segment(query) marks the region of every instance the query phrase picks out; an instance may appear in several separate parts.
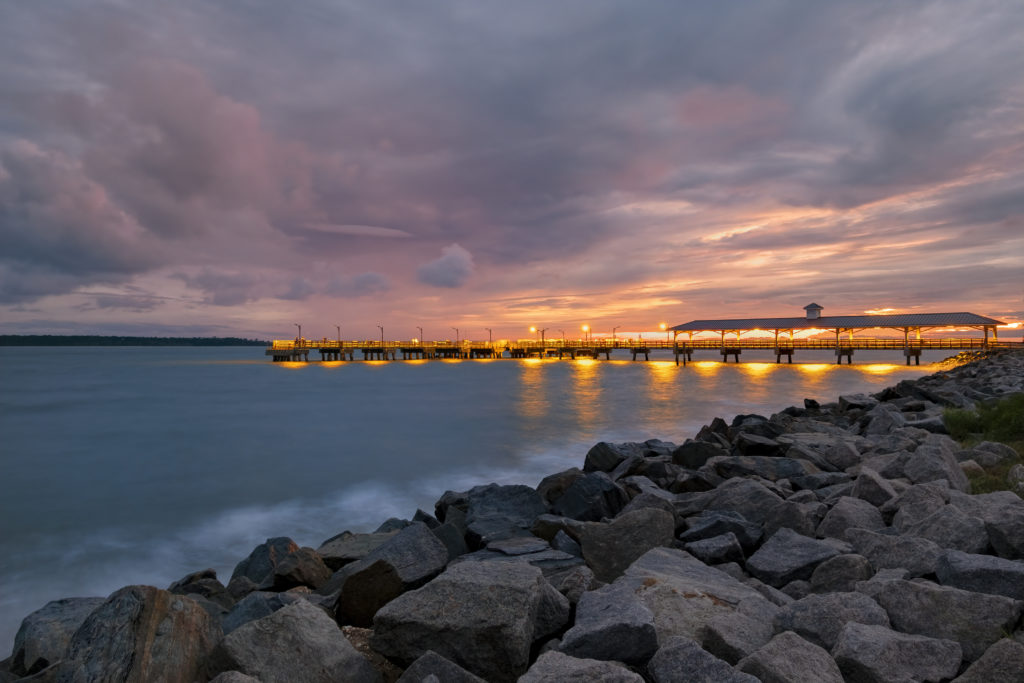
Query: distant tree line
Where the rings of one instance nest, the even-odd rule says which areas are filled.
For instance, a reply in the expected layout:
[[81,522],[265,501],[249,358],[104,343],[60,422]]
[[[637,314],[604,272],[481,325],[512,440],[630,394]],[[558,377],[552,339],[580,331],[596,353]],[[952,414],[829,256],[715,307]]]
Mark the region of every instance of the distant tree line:
[[232,337],[153,337],[131,336],[79,335],[0,335],[0,346],[265,346],[269,343],[263,340]]

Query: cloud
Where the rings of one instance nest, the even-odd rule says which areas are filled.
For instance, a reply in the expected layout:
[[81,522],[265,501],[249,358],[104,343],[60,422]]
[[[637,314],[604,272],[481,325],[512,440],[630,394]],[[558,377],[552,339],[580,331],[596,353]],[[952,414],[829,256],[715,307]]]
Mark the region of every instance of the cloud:
[[358,296],[363,296],[381,293],[389,291],[392,287],[392,283],[386,275],[375,272],[367,272],[355,276],[352,281],[352,290]]
[[473,273],[475,267],[471,253],[456,243],[442,248],[442,255],[434,260],[420,265],[417,270],[417,277],[420,282],[437,287],[452,288],[461,287]]
[[322,223],[311,223],[304,226],[307,229],[325,233],[342,235],[376,237],[389,238],[403,238],[412,237],[411,233],[399,229],[366,225],[341,225]]

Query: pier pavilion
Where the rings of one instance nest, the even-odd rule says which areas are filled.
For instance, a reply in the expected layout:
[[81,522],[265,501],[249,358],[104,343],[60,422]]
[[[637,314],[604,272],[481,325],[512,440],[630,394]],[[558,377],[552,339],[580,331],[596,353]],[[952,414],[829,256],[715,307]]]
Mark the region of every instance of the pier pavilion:
[[[717,345],[724,360],[732,356],[738,361],[742,349],[773,348],[778,363],[783,355],[790,363],[796,348],[834,348],[837,364],[845,357],[850,364],[856,349],[902,348],[908,366],[913,358],[918,365],[922,349],[938,348],[949,339],[931,340],[922,338],[923,331],[941,329],[976,330],[984,332],[981,347],[988,347],[990,335],[993,343],[998,343],[997,326],[1006,324],[998,320],[968,312],[822,316],[823,306],[813,303],[804,307],[805,317],[696,320],[669,328],[675,336],[676,360],[682,355],[685,362],[692,359],[692,350]],[[903,332],[903,338],[856,338],[855,333],[874,329],[885,329]],[[834,333],[834,339],[795,339],[797,331],[812,331],[812,335]],[[700,333],[718,333],[719,339],[694,339]],[[680,334],[686,334],[689,339],[679,342]],[[973,347],[964,339],[963,348]],[[744,339],[743,334],[760,333]]]

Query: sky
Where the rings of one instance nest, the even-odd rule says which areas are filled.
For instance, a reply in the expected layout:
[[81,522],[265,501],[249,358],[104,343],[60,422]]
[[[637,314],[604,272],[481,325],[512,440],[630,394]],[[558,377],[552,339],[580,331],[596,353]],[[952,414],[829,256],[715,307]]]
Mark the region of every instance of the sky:
[[1013,322],[1024,318],[1024,4],[1017,0],[672,2],[581,0],[503,2],[464,0],[421,2],[139,0],[0,0],[0,334],[226,335],[262,338],[318,337],[377,338],[380,324],[390,339],[447,338],[530,338],[529,326],[576,335],[584,323],[598,335],[650,330],[702,318],[798,316],[813,300],[829,315],[889,309],[900,312],[969,311]]

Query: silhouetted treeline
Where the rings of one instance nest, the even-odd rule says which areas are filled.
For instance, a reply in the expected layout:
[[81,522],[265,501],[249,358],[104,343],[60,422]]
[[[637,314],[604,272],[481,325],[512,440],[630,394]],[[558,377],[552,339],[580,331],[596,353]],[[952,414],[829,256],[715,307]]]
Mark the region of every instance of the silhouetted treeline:
[[0,335],[0,346],[265,346],[268,342],[260,340],[231,337],[152,337],[130,336],[78,335]]

